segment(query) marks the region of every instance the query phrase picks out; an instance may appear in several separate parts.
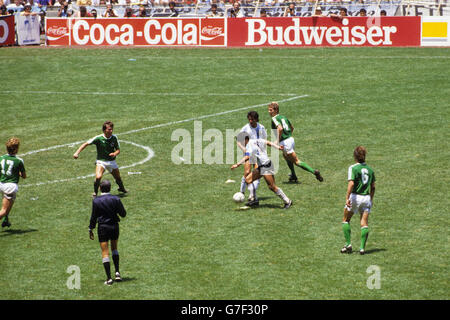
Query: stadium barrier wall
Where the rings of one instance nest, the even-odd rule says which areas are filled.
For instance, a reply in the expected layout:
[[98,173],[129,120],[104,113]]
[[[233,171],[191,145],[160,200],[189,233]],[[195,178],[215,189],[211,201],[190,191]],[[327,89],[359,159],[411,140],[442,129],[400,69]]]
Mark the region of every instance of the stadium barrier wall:
[[274,47],[335,46],[421,46],[421,17],[350,17],[342,19],[337,19],[325,17],[291,18],[284,18],[141,18],[104,18],[100,19],[86,18],[46,18],[46,44],[71,46],[75,45],[112,46],[207,46],[230,47]]
[[15,29],[14,16],[10,15],[12,16],[0,16],[0,46],[13,45],[15,44]]

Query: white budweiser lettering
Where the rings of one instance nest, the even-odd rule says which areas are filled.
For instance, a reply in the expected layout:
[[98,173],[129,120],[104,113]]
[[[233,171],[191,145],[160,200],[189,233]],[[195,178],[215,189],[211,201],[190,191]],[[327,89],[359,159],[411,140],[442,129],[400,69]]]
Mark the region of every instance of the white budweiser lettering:
[[248,38],[245,45],[255,46],[262,45],[303,45],[330,45],[334,46],[341,45],[362,45],[366,44],[375,45],[392,45],[391,34],[398,32],[396,26],[381,26],[373,25],[369,27],[363,26],[359,26],[347,27],[348,23],[348,19],[343,19],[341,27],[333,26],[321,26],[317,27],[313,26],[300,26],[300,18],[293,18],[293,25],[287,27],[279,26],[266,26],[266,22],[262,19],[246,19],[248,26]]
[[223,32],[222,27],[204,26],[201,31],[202,33],[207,35],[214,36],[221,35]]
[[68,32],[68,28],[66,27],[49,27],[47,30],[47,34],[52,35],[58,36],[67,34]]

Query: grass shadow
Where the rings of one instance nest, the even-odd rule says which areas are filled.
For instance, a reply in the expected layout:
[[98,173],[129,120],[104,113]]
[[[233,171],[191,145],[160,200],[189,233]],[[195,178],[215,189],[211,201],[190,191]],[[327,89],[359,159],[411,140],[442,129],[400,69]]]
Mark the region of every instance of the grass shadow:
[[387,251],[387,249],[383,248],[375,248],[373,249],[365,250],[365,254],[370,254],[378,252]]
[[4,231],[0,233],[0,236],[7,236],[19,234],[24,234],[26,233],[38,231],[37,229],[28,229],[24,230],[18,229],[7,229],[9,230],[4,230]]

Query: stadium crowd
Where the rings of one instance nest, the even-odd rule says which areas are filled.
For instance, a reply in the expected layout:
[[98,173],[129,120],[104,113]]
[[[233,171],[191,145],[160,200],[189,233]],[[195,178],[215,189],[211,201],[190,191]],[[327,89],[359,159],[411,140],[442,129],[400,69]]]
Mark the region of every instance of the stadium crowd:
[[[25,14],[45,16],[47,11],[56,12],[50,16],[65,17],[147,17],[151,16],[158,17],[174,17],[180,14],[216,17],[225,16],[231,17],[258,16],[265,17],[278,16],[343,16],[343,10],[347,11],[346,7],[351,4],[361,6],[357,10],[345,15],[362,16],[369,15],[364,7],[364,0],[324,0],[320,1],[312,0],[234,0],[0,0],[0,15],[17,14]],[[334,6],[334,12],[323,10],[322,6]],[[372,11],[370,15],[386,15],[386,10],[382,10],[376,13]],[[308,7],[311,13],[306,14],[300,10]],[[370,4],[371,0],[366,0]]]

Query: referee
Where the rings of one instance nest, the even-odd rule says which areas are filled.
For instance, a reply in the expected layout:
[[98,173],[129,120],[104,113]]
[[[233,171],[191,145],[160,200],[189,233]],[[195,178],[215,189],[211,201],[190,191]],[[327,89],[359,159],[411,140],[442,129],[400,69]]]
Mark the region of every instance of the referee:
[[102,195],[93,199],[92,213],[91,215],[89,229],[89,236],[91,240],[94,240],[94,235],[93,231],[98,221],[98,237],[102,253],[102,259],[104,268],[107,276],[106,285],[112,285],[113,281],[111,275],[109,253],[108,241],[111,241],[112,258],[115,269],[115,281],[121,281],[121,278],[119,270],[119,254],[118,250],[119,224],[120,219],[118,215],[122,217],[126,217],[126,211],[119,197],[110,194],[111,184],[109,180],[105,180],[100,183],[100,188]]

